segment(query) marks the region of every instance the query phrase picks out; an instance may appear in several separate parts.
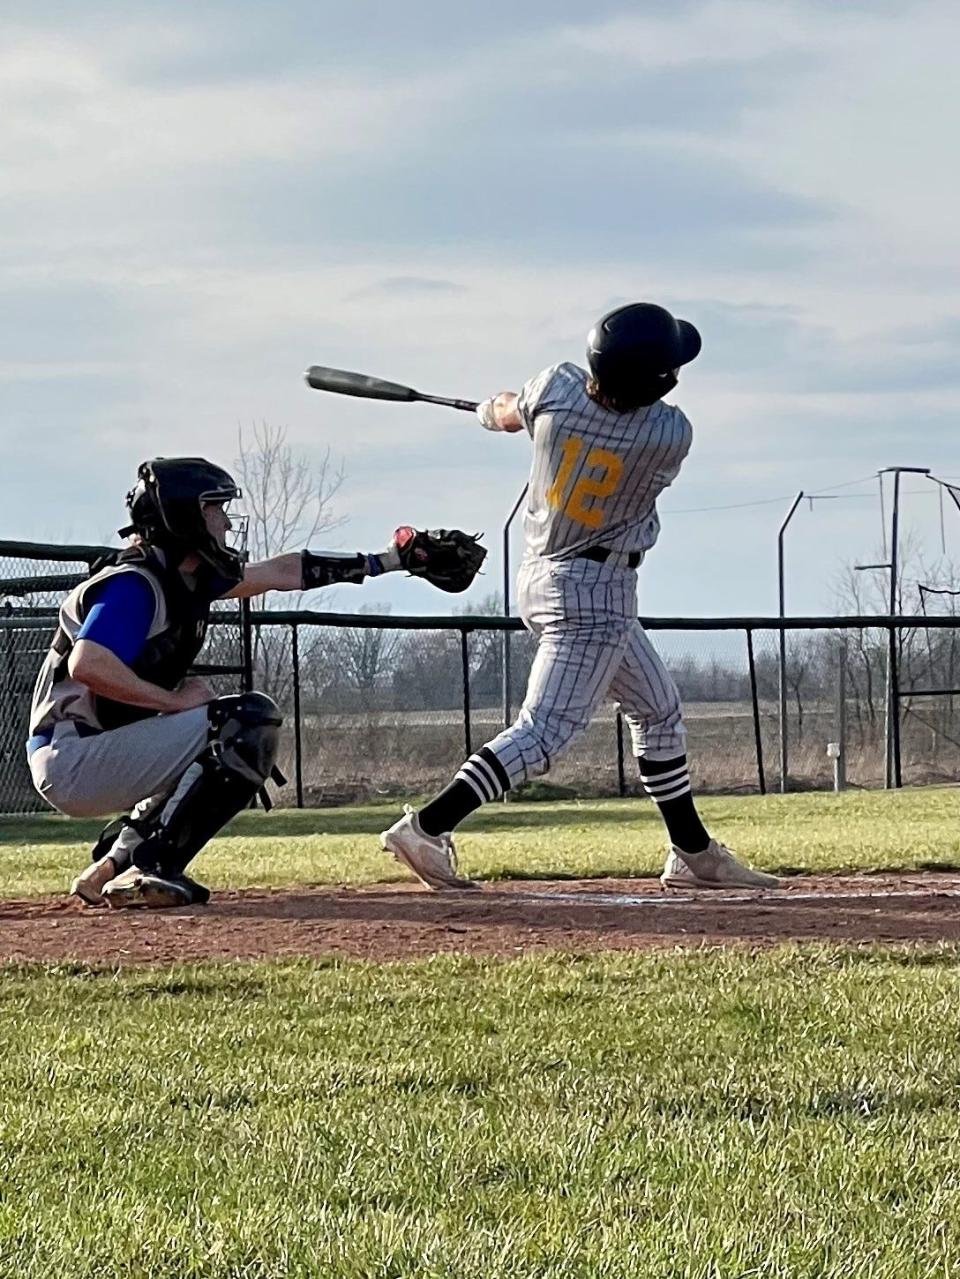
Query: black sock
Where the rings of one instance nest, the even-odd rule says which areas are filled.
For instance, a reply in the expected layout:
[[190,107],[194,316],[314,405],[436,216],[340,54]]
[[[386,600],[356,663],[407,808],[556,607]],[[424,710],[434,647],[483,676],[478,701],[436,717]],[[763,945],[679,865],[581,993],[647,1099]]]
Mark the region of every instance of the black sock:
[[683,852],[694,853],[705,851],[711,839],[694,806],[685,754],[669,760],[651,760],[642,756],[638,758],[642,785],[657,806],[673,845]]
[[494,753],[485,746],[464,762],[453,781],[418,813],[419,824],[425,834],[435,836],[452,831],[465,817],[485,803],[497,798],[510,789],[510,780],[504,768]]

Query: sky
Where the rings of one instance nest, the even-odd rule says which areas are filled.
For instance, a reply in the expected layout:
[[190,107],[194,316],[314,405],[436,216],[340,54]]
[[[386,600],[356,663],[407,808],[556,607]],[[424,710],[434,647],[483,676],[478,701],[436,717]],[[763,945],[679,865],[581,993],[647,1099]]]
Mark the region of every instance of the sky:
[[[594,0],[487,0],[482,4],[300,2],[0,3],[0,349],[1,537],[42,541],[110,541],[139,461],[152,455],[203,454],[229,467],[256,422],[284,428],[293,450],[317,467],[328,449],[344,473],[327,548],[376,550],[398,522],[486,531],[488,575],[456,601],[403,577],[340,590],[327,606],[423,614],[474,606],[501,586],[501,528],[527,476],[528,438],[491,436],[467,415],[440,408],[339,399],[306,389],[301,372],[311,362],[358,369],[439,394],[477,398],[520,384],[557,360],[583,361],[585,334],[602,312],[628,299],[657,301],[698,325],[705,346],[672,395],[695,425],[692,455],[660,504],[662,537],[641,571],[641,612],[656,616],[775,613],[777,530],[798,490],[834,496],[800,506],[786,536],[788,612],[834,612],[844,566],[874,560],[882,549],[877,470],[902,464],[960,477],[955,428],[960,397],[960,176],[955,161],[960,95],[955,65],[960,9],[952,0],[886,3]],[[960,558],[960,514],[948,506],[942,525],[936,485],[904,479],[903,527],[936,576]]]

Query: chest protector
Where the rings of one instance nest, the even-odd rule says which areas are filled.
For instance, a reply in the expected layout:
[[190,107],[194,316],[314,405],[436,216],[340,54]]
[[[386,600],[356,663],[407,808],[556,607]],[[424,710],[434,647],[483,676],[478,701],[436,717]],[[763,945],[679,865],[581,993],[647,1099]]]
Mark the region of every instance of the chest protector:
[[[158,586],[163,599],[166,624],[162,630],[148,639],[141,653],[130,666],[141,679],[171,691],[184,679],[204,644],[212,601],[220,597],[230,585],[202,566],[190,587],[179,571],[167,567],[161,556],[148,546],[134,546],[121,551],[107,563],[101,561],[95,568],[94,577],[105,568],[131,566],[150,576]],[[156,715],[155,711],[95,695],[95,714],[101,726],[108,730]],[[68,657],[74,642],[61,627],[54,636],[53,647],[59,658],[55,681],[66,677]]]

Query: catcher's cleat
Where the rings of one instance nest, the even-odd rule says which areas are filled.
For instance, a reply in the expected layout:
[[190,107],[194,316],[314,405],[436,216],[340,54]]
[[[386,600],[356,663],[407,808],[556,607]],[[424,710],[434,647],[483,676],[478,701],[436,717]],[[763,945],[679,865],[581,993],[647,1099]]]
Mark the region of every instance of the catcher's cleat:
[[204,905],[208,904],[210,897],[210,890],[205,886],[201,884],[184,873],[181,873],[177,878],[177,882],[181,883],[189,889],[192,895],[192,904],[197,905]]
[[707,849],[695,854],[683,853],[674,846],[670,849],[660,881],[664,887],[683,889],[763,888],[770,889],[779,887],[779,881],[775,876],[754,870],[739,862],[730,850],[712,838]]
[[435,891],[442,891],[477,888],[475,882],[458,876],[456,853],[452,838],[449,834],[428,837],[421,829],[415,811],[406,805],[404,816],[380,836],[382,848],[392,854],[395,860],[403,864],[427,887]]
[[117,867],[111,855],[105,855],[97,861],[93,862],[77,877],[73,881],[70,887],[70,895],[77,897],[86,904],[92,906],[102,906],[106,904],[104,889],[117,875]]
[[[104,890],[104,897],[108,905],[114,908],[136,908],[161,909],[188,906],[198,902],[194,889],[201,889],[185,876],[162,876],[144,871],[133,865],[110,882]],[[207,898],[210,894],[203,888]]]

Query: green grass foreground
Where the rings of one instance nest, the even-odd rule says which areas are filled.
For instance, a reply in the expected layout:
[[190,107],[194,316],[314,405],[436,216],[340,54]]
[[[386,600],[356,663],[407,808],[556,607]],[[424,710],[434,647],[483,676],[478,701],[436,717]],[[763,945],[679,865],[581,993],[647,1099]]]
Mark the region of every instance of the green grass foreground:
[[[711,830],[754,865],[778,873],[960,868],[960,798],[956,789],[925,788],[899,791],[705,798],[700,807]],[[638,876],[660,873],[665,847],[662,826],[650,801],[630,800],[493,804],[466,821],[458,841],[462,867],[477,878]],[[399,805],[244,813],[201,856],[195,866],[201,878],[216,888],[378,882],[402,879],[404,874],[380,851],[377,834],[400,814]],[[61,892],[85,862],[102,822],[71,821],[53,814],[27,818],[0,818],[0,895],[9,897]]]
[[114,973],[71,968],[3,970],[0,986],[0,1274],[25,1279],[161,1276],[165,1279],[340,1279],[581,1277],[922,1279],[960,1274],[960,951],[860,952],[810,948],[758,953],[717,951],[485,961],[451,958],[379,967],[354,963],[228,965]]
[[[71,966],[0,969],[0,1279],[155,1279],[469,1279],[589,1279],[626,1276],[656,1279],[915,1279],[960,1273],[960,948],[899,950],[806,947],[481,961],[453,957],[380,966],[344,962],[229,964],[114,972]],[[956,868],[960,858],[955,790],[704,800],[708,824],[754,863],[776,871]],[[493,805],[468,823],[461,843],[464,866],[479,877],[641,875],[660,869],[664,838],[651,805],[636,801]],[[217,887],[360,882],[400,878],[376,844],[395,807],[243,815],[199,860],[202,877]],[[0,818],[0,867],[4,896],[60,891],[85,858],[100,823]]]

